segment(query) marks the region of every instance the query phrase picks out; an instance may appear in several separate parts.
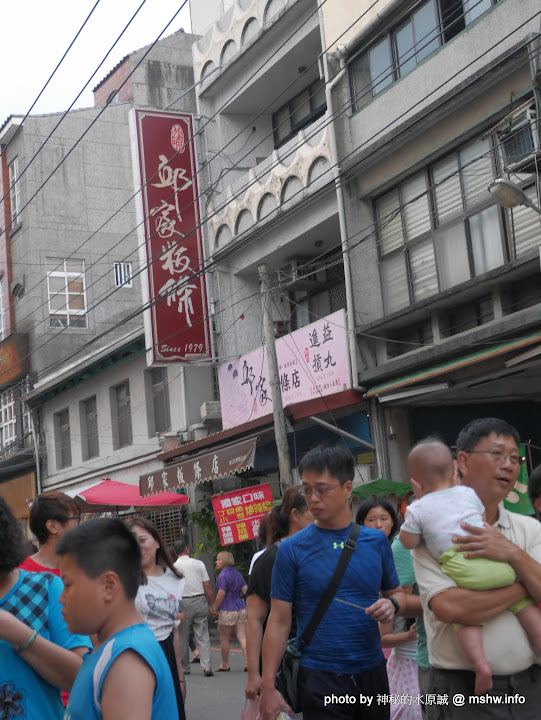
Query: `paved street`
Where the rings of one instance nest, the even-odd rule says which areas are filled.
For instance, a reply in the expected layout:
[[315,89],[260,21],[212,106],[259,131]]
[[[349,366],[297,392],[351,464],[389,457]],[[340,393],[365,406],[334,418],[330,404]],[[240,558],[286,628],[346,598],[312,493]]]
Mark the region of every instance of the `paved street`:
[[[230,654],[230,661],[231,673],[215,673],[213,677],[208,678],[203,675],[203,670],[200,664],[194,664],[190,666],[191,674],[186,677],[187,687],[186,714],[188,720],[213,720],[218,718],[225,720],[239,720],[244,706],[244,690],[247,674],[243,671],[245,666],[244,657],[239,648],[233,648]],[[221,664],[221,657],[218,644],[213,642],[212,651],[212,664],[214,670]]]

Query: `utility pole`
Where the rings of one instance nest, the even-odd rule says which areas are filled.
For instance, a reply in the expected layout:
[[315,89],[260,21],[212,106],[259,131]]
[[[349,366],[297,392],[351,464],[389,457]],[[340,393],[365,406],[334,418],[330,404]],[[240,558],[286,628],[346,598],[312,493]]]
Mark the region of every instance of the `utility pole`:
[[263,263],[258,266],[261,291],[261,295],[263,315],[263,325],[265,336],[265,343],[269,373],[269,382],[272,398],[275,436],[279,462],[279,471],[281,487],[290,487],[292,483],[292,477],[287,440],[285,417],[283,409],[278,364],[275,343],[274,327],[269,310],[270,298],[267,265]]

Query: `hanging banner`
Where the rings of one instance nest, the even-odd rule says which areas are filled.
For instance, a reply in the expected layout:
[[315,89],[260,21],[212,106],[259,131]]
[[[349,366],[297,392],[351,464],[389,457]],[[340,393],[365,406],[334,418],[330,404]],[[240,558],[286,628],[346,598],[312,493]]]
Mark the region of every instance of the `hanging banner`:
[[[341,310],[276,340],[276,346],[283,406],[323,397],[351,388],[345,311]],[[227,429],[273,413],[266,352],[264,346],[220,367],[218,372],[223,430]]]
[[264,484],[247,488],[241,489],[218,495],[212,496],[212,503],[218,526],[222,546],[258,538],[261,519],[270,509],[273,499],[270,484]]
[[176,363],[211,356],[211,347],[205,277],[201,272],[204,258],[203,243],[200,228],[199,200],[193,137],[192,115],[141,110],[135,110],[146,249],[153,358],[155,363],[172,362]]

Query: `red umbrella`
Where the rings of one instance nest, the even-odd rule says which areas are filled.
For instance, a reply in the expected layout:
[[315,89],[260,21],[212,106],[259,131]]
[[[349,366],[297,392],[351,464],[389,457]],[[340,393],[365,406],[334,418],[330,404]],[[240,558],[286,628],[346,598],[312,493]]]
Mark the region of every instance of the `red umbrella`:
[[188,496],[172,492],[162,492],[143,498],[139,492],[139,486],[106,479],[95,485],[70,492],[70,495],[85,502],[90,505],[111,506],[118,508],[123,507],[128,508],[132,506],[137,507],[146,507],[181,505],[188,504],[189,500]]

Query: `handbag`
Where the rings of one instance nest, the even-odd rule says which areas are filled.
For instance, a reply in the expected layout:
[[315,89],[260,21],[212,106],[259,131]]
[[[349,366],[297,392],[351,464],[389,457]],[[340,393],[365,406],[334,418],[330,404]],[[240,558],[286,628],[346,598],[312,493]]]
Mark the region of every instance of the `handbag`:
[[[339,586],[351,557],[356,547],[361,526],[353,523],[348,537],[341,552],[338,562],[330,581],[319,601],[299,640],[301,648],[309,645]],[[300,701],[297,684],[298,675],[300,664],[301,652],[295,638],[289,640],[276,676],[275,685],[286,701],[295,713],[300,712]]]

